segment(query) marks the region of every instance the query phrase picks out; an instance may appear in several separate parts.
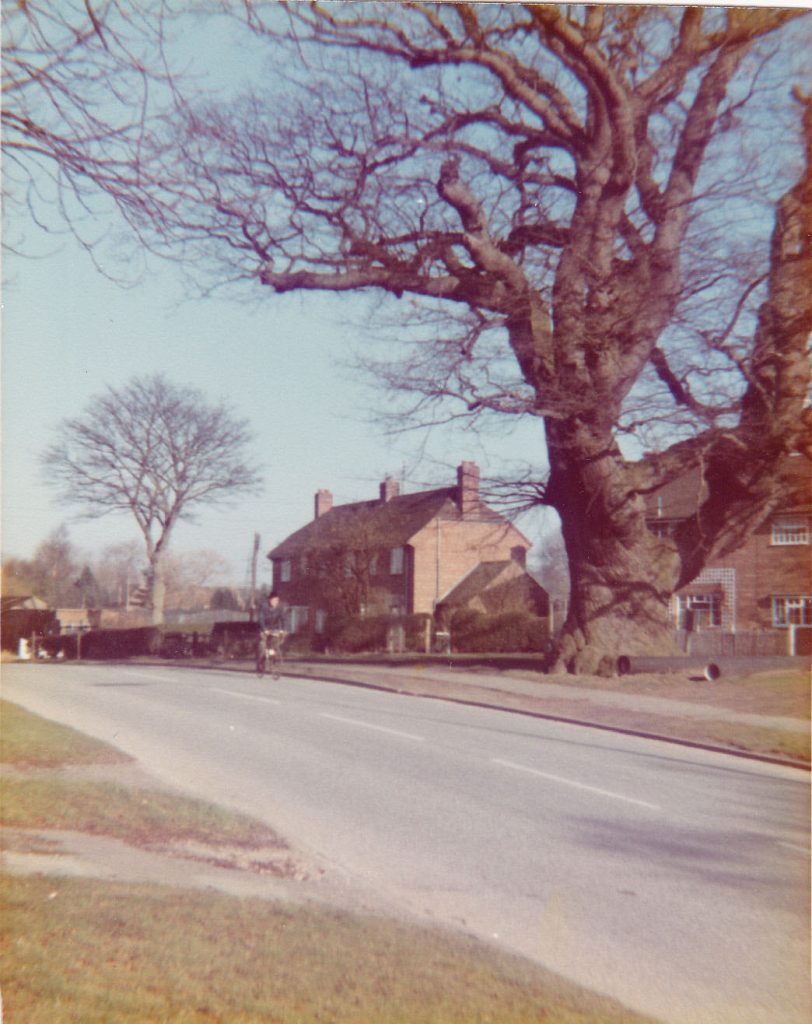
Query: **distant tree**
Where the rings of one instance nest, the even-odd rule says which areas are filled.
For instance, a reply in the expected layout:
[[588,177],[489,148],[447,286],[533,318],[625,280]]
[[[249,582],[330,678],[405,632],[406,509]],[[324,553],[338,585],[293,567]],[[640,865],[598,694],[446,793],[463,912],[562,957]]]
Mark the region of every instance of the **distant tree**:
[[215,550],[203,549],[169,554],[165,560],[166,599],[170,607],[193,609],[207,607],[210,600],[210,591],[212,583],[228,577],[230,570],[229,562]]
[[112,388],[91,400],[82,416],[64,421],[59,429],[60,439],[42,455],[49,481],[60,488],[63,500],[80,508],[85,519],[116,513],[131,513],[143,535],[147,563],[146,582],[154,623],[162,622],[165,597],[164,563],[169,541],[179,520],[191,518],[199,508],[227,501],[258,489],[261,480],[257,469],[246,461],[245,452],[251,437],[246,421],[236,418],[226,405],[209,405],[199,391],[171,384],[162,376],[136,378],[120,389]]
[[78,578],[74,583],[74,588],[77,595],[77,603],[79,607],[88,608],[99,608],[102,603],[102,596],[101,589],[90,567],[85,564]]
[[544,533],[539,543],[537,551],[529,568],[537,577],[552,599],[559,601],[566,601],[569,591],[569,575],[566,549],[560,531]]
[[222,610],[235,611],[240,609],[240,603],[233,589],[226,587],[218,587],[214,591],[211,597],[210,604],[210,608],[214,610]]
[[144,554],[143,547],[137,540],[107,546],[94,562],[94,573],[102,590],[105,606],[126,608],[129,596],[141,583],[143,579]]
[[75,583],[80,571],[75,548],[69,537],[67,528],[63,523],[47,537],[37,548],[31,561],[32,573],[37,595],[46,600],[51,607],[72,606],[76,603]]

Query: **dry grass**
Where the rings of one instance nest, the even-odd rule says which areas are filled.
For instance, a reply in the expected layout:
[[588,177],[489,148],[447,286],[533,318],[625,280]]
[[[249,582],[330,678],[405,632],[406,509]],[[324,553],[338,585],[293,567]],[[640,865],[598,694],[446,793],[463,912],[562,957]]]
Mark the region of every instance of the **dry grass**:
[[0,762],[9,765],[41,766],[126,763],[133,759],[111,746],[89,737],[66,726],[47,721],[19,706],[6,701],[0,701]]
[[381,1024],[526,1024],[543,1020],[560,1024],[643,1024],[644,1019],[608,999],[593,995],[538,966],[458,935],[340,911],[122,884],[30,878],[7,881],[2,888],[4,929],[8,941],[3,967],[7,1024],[136,1024],[212,1024],[326,1024],[342,1022]]

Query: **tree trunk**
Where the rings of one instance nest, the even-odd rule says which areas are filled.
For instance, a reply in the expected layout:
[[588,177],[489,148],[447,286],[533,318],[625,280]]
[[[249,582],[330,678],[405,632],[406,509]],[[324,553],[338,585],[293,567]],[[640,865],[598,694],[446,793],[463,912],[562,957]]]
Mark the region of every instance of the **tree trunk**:
[[547,493],[548,501],[560,514],[570,573],[570,605],[554,659],[553,670],[592,674],[613,674],[620,655],[674,653],[675,646],[668,604],[680,574],[680,559],[675,546],[654,536],[646,526],[645,505],[637,490],[639,466],[626,464],[611,435],[596,436],[584,430],[583,424],[559,424],[548,425],[551,472]]
[[150,557],[147,579],[147,584],[149,592],[149,599],[152,611],[152,625],[161,625],[164,619],[166,584],[165,584],[162,552],[154,552]]

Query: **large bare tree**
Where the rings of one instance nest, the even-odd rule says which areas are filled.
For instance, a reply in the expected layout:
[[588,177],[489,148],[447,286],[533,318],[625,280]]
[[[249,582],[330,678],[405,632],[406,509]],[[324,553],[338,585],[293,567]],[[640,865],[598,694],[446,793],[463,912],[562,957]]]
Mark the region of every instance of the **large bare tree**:
[[95,518],[112,513],[129,513],[134,517],[145,540],[149,602],[155,624],[163,620],[165,589],[165,557],[172,533],[180,519],[190,519],[199,508],[231,500],[258,489],[260,478],[257,469],[246,460],[246,451],[251,435],[246,422],[236,417],[226,405],[209,405],[200,391],[175,385],[159,375],[134,379],[122,388],[110,388],[90,401],[82,416],[64,421],[60,428],[60,439],[43,454],[49,481],[60,487],[64,501],[79,507],[86,518]]
[[[112,231],[110,197],[127,220],[146,200],[132,156],[143,138],[146,124],[159,98],[171,89],[171,79],[162,56],[165,25],[169,20],[163,0],[145,0],[136,4],[112,0],[19,0],[2,6],[2,136],[4,156],[4,246],[30,253],[31,241],[25,230],[24,210],[39,227],[56,232],[69,227],[78,240],[94,257],[103,238]],[[109,274],[114,250],[109,251],[104,261]]]
[[[780,500],[784,457],[807,445],[809,368],[812,109],[800,89],[791,102],[787,55],[808,45],[809,16],[773,9],[398,3],[266,4],[220,4],[267,45],[270,63],[259,87],[235,101],[173,93],[174,111],[148,126],[129,155],[130,205],[124,211],[149,245],[205,271],[214,283],[251,279],[279,293],[313,289],[401,298],[402,333],[412,344],[404,361],[378,366],[385,381],[413,400],[412,415],[506,415],[535,418],[550,472],[525,480],[534,499],[554,507],[561,518],[571,577],[571,602],[558,661],[574,671],[592,671],[616,655],[668,644],[668,597],[708,561],[739,545]],[[703,486],[698,506],[670,540],[646,530],[645,496],[686,471],[700,472]],[[637,451],[621,447],[623,433],[638,440]]]

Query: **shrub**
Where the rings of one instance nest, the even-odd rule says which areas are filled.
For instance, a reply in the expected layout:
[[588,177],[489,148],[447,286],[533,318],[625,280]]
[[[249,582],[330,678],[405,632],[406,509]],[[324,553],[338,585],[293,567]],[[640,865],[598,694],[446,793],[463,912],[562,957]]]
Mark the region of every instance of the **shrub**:
[[388,615],[331,617],[328,621],[327,631],[321,639],[323,647],[340,653],[354,653],[383,651],[387,650],[390,630],[393,626],[403,627],[405,650],[424,652],[425,646],[426,624],[432,621],[431,615],[422,613],[405,616],[393,617]]
[[450,626],[452,650],[456,652],[473,652],[506,653],[537,652],[544,649],[548,638],[548,626],[546,620],[524,612],[508,612],[498,615],[488,615],[468,609],[461,609],[452,615]]
[[392,621],[389,616],[349,617],[334,617],[330,616],[325,638],[326,644],[332,650],[344,653],[357,653],[367,651],[385,650],[386,646],[388,629]]

